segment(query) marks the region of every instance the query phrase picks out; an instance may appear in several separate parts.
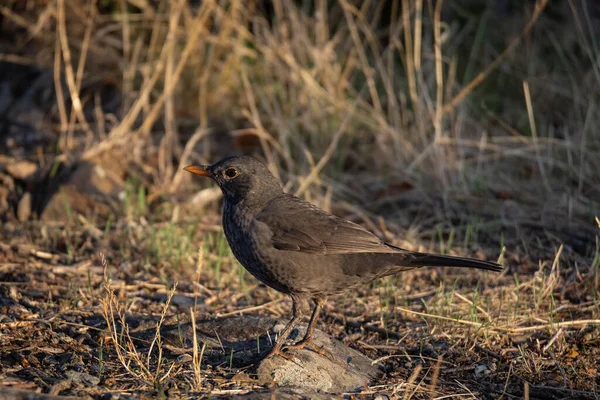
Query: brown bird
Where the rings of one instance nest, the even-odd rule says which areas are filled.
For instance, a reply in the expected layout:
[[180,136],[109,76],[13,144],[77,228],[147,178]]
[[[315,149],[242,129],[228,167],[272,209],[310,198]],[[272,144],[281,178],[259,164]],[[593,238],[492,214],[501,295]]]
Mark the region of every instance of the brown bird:
[[496,263],[468,258],[413,252],[389,244],[359,225],[326,212],[307,202],[284,192],[278,181],[262,163],[250,157],[239,156],[224,159],[212,165],[204,166],[189,165],[185,170],[194,174],[210,177],[218,184],[224,195],[223,224],[225,235],[234,254],[241,264],[257,279],[274,289],[291,296],[293,303],[293,317],[282,331],[267,357],[279,354],[289,358],[283,346],[288,336],[301,320],[305,307],[311,298],[315,303],[307,330],[303,339],[293,345],[285,346],[286,351],[308,347],[321,354],[322,350],[313,344],[312,340],[316,322],[328,296],[349,290],[382,277],[425,266],[465,267],[501,272],[502,266]]

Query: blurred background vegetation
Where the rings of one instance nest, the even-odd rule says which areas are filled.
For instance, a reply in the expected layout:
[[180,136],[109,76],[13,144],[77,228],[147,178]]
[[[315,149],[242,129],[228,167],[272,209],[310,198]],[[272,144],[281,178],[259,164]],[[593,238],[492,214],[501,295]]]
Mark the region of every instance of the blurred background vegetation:
[[[31,349],[30,337],[22,337],[21,321],[38,330],[41,346],[55,339],[54,332],[77,336],[63,318],[89,328],[102,305],[123,301],[130,313],[170,314],[162,304],[174,281],[180,281],[174,301],[193,300],[194,310],[214,317],[249,309],[261,315],[286,315],[285,297],[257,284],[233,258],[219,227],[219,189],[209,181],[193,180],[181,168],[192,163],[211,163],[231,154],[249,154],[264,160],[289,192],[361,224],[391,242],[412,249],[499,259],[508,267],[500,278],[449,271],[443,281],[434,269],[385,279],[339,300],[326,310],[326,329],[341,339],[366,343],[360,350],[383,359],[388,388],[409,379],[403,390],[421,390],[412,366],[390,356],[402,333],[402,351],[421,360],[425,341],[451,342],[443,353],[444,361],[457,367],[441,376],[440,395],[462,391],[461,382],[471,382],[474,391],[523,396],[523,382],[573,389],[597,390],[600,261],[600,3],[589,0],[401,0],[383,1],[11,0],[0,2],[0,280],[0,306],[11,322],[4,322],[0,343],[15,371],[25,365],[12,342]],[[88,373],[101,377],[104,390],[120,388],[130,372],[127,360],[118,363],[101,336],[81,340],[96,351],[67,349],[84,359]],[[62,370],[43,354],[41,368],[24,373],[25,383],[64,379]],[[460,368],[490,361],[489,378]],[[160,360],[147,390],[161,391]],[[228,383],[234,371],[226,369],[208,372]],[[211,392],[198,371],[196,390]],[[104,251],[105,276],[95,256]],[[114,298],[108,279],[121,289]],[[45,314],[53,331],[37,319]],[[116,384],[110,376],[125,372]]]
[[0,8],[1,45],[0,68],[1,176],[0,209],[4,221],[70,221],[80,216],[105,228],[119,219],[179,220],[180,209],[201,215],[218,210],[219,191],[209,183],[191,199],[198,188],[181,169],[192,162],[211,163],[231,154],[252,154],[264,160],[289,191],[367,226],[383,237],[426,242],[442,253],[455,239],[466,248],[482,246],[496,254],[505,247],[534,259],[564,243],[568,253],[585,257],[598,254],[596,223],[600,202],[600,109],[599,4],[582,1],[392,1],[378,2],[320,1],[151,1],[147,0],[55,1],[9,1]]
[[[227,155],[244,153],[262,156],[291,191],[327,206],[329,193],[376,214],[398,215],[400,206],[424,203],[493,218],[505,212],[504,225],[520,222],[593,226],[600,198],[600,136],[598,132],[600,80],[598,33],[600,6],[590,1],[409,1],[362,2],[336,1],[281,1],[269,2],[108,0],[92,1],[27,1],[6,1],[1,10],[0,116],[2,125],[1,153],[33,161],[42,166],[41,180],[84,161],[96,163],[102,157],[118,160],[120,179],[135,178],[153,199],[176,192],[183,182],[181,167],[193,161],[213,162]],[[34,192],[34,213],[41,214],[47,202]],[[16,211],[17,197],[8,208]]]

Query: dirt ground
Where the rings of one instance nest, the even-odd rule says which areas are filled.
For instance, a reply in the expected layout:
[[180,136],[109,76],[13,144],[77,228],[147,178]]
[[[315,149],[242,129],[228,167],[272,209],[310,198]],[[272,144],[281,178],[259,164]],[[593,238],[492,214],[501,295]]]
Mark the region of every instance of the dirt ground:
[[[596,6],[567,1],[520,6],[500,1],[482,8],[474,2],[418,2],[316,2],[303,8],[296,2],[263,2],[59,1],[11,1],[0,10],[0,399],[67,396],[100,399],[167,398],[266,398],[447,399],[600,399],[600,165],[598,45],[594,29],[600,16]],[[271,325],[291,317],[291,300],[258,282],[236,262],[223,235],[220,219],[221,195],[213,183],[188,177],[181,167],[193,162],[213,162],[229,154],[250,154],[265,160],[290,192],[364,226],[391,243],[407,249],[496,260],[506,266],[502,274],[458,269],[428,268],[382,279],[328,301],[318,329],[372,359],[381,374],[369,384],[349,393],[306,393],[257,378],[257,363],[272,337]],[[248,329],[210,327],[220,321],[244,321],[265,331],[243,340],[257,347],[243,360],[228,346]],[[409,38],[423,31],[423,43]]]
[[[201,364],[200,380],[196,382],[191,358],[193,345],[165,339],[150,348],[151,336],[135,336],[145,331],[154,332],[174,282],[179,282],[165,313],[164,326],[190,323],[190,310],[198,320],[241,314],[288,318],[291,301],[259,284],[240,269],[223,243],[216,214],[210,212],[195,223],[190,243],[205,245],[198,271],[178,269],[164,261],[146,264],[144,258],[149,249],[132,247],[136,230],[149,228],[118,226],[100,233],[95,226],[3,223],[0,252],[1,310],[0,362],[2,387],[26,389],[55,395],[140,397],[170,396],[231,396],[251,393],[280,394],[269,383],[257,382],[253,366],[235,367],[226,362]],[[357,292],[331,300],[319,328],[377,361],[384,375],[361,392],[368,397],[378,393],[393,397],[464,396],[478,398],[521,398],[527,393],[530,398],[596,398],[600,381],[598,301],[592,294],[593,280],[576,271],[578,263],[558,253],[554,268],[551,255],[540,268],[530,261],[505,252],[506,273],[499,277],[487,273],[433,270],[414,272],[375,283]],[[133,349],[122,334],[120,314],[124,316],[132,336]],[[107,314],[115,324],[116,337],[107,328]],[[222,263],[219,269],[203,270],[211,261]],[[194,245],[184,257],[196,258]],[[115,339],[120,342],[122,356],[115,351]],[[106,276],[99,253],[106,257]],[[181,223],[174,225],[173,232],[181,228]]]

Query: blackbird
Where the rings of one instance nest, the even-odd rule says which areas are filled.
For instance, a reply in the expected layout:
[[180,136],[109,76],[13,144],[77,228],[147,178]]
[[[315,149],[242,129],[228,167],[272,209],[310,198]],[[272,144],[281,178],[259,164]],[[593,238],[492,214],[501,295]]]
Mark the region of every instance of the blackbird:
[[[381,277],[424,266],[464,267],[500,272],[503,268],[500,264],[468,258],[439,255],[409,251],[384,242],[378,237],[359,225],[326,212],[311,204],[284,192],[278,181],[261,162],[246,156],[237,156],[224,159],[212,165],[201,166],[191,165],[184,169],[194,174],[210,177],[218,184],[224,196],[223,223],[224,232],[233,253],[242,265],[256,278],[273,289],[291,296],[293,303],[293,316],[282,331],[267,357],[279,354],[287,358],[294,356],[282,350],[295,350],[307,347],[323,355],[322,350],[313,344],[312,340],[316,322],[328,296],[353,289]],[[305,337],[293,345],[283,346],[288,336],[300,321],[310,298],[315,303]]]

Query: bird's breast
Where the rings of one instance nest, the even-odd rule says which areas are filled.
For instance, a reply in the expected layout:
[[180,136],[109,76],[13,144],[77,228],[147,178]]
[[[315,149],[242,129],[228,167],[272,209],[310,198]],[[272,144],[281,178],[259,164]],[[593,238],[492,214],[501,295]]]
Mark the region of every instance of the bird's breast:
[[249,213],[242,208],[225,203],[223,214],[223,228],[230,247],[234,255],[244,268],[260,281],[277,290],[285,293],[289,292],[289,288],[280,278],[277,272],[279,268],[278,264],[274,262],[266,250],[269,246],[264,240],[268,240],[257,228],[253,213]]

